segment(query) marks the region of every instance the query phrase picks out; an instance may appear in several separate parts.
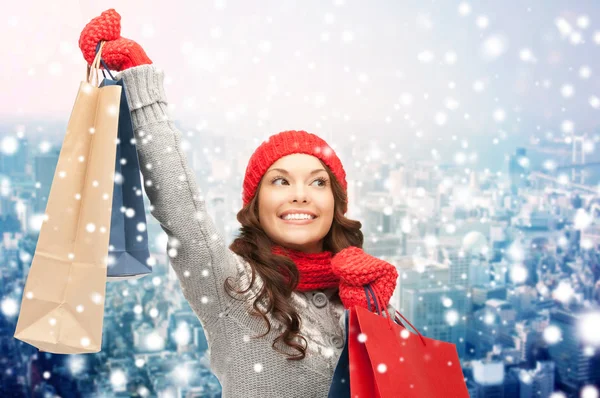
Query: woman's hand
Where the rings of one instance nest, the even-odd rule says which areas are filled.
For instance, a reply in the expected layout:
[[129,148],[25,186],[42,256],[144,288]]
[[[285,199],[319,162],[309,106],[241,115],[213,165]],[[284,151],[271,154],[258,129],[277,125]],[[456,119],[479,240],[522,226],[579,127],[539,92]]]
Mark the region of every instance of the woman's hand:
[[120,36],[121,27],[120,23],[121,17],[113,8],[105,11],[99,16],[92,19],[84,28],[81,33],[79,41],[79,46],[85,59],[89,65],[92,63],[95,57],[97,44],[101,41],[105,41],[102,53],[102,58],[110,70],[121,71],[136,66],[152,63],[140,45],[134,41]]
[[365,252],[361,248],[350,246],[343,249],[333,256],[331,261],[332,271],[341,278],[341,280],[349,285],[360,287],[377,280],[382,277],[386,278],[393,277],[393,282],[398,275],[395,266],[385,261],[371,255]]
[[363,285],[370,284],[383,303],[380,303],[386,307],[395,289],[398,273],[395,266],[385,261],[368,254],[358,247],[351,246],[343,249],[333,256],[331,263],[333,273],[340,277],[339,297],[346,308],[351,308],[354,304],[368,309],[368,304]]

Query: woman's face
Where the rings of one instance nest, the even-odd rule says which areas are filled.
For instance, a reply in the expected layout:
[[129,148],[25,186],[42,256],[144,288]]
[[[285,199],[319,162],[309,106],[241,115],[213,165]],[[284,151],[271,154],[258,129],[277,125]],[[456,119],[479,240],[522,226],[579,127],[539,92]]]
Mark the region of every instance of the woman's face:
[[[334,209],[334,199],[329,176],[320,161],[314,156],[303,154],[293,154],[281,158],[271,165],[264,175],[259,188],[258,196],[259,218],[261,226],[270,239],[281,246],[309,253],[321,252],[323,248],[322,241],[329,231],[333,221]],[[292,219],[283,219],[282,216],[291,212],[299,214]],[[301,214],[310,214],[311,218],[307,219]]]

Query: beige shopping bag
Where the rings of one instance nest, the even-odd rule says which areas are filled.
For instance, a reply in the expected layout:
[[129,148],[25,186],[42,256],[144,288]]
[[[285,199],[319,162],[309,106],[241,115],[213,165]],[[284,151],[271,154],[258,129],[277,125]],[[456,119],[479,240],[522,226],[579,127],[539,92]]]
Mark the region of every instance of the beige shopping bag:
[[101,347],[107,272],[107,261],[114,182],[114,173],[121,87],[117,85],[98,88],[98,69],[102,48],[88,71],[85,82],[81,82],[67,128],[46,207],[46,216],[41,228],[36,249],[24,289],[18,320],[14,337],[47,352],[65,354],[99,352]]

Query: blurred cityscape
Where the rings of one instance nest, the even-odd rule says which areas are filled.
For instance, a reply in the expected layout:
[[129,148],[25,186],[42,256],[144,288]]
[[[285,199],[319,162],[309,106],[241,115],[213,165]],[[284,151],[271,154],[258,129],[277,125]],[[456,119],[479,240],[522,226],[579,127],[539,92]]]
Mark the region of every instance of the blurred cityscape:
[[[473,170],[464,155],[458,154],[451,164],[407,158],[392,141],[375,143],[359,136],[331,144],[342,160],[348,176],[349,217],[361,221],[365,238],[364,250],[397,266],[400,277],[391,303],[426,336],[456,344],[471,397],[598,397],[600,382],[600,238],[598,177],[593,174],[598,160],[590,159],[599,136],[572,136],[534,140],[506,155],[502,170]],[[13,337],[23,292],[62,143],[32,139],[28,132],[36,127],[21,125],[15,134],[2,132],[0,156],[0,396],[5,397],[221,397],[221,386],[210,370],[203,329],[184,298],[166,252],[166,235],[148,211],[147,217],[150,252],[156,260],[152,275],[137,280],[113,282],[107,284],[102,351],[93,355],[59,355],[43,353]],[[237,234],[236,212],[241,208],[241,183],[248,156],[259,143],[203,133],[185,135],[185,149],[206,200],[209,211],[229,244]]]

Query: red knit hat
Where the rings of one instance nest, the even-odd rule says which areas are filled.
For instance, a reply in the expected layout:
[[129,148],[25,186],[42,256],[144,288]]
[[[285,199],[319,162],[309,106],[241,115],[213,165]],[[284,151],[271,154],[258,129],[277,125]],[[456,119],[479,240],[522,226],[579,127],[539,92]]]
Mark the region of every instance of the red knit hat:
[[[261,179],[271,165],[279,159],[290,154],[306,154],[314,156],[323,161],[332,172],[346,193],[347,189],[346,174],[342,164],[332,148],[322,139],[316,135],[302,131],[295,131],[284,131],[271,136],[259,146],[251,156],[246,169],[243,185],[243,206],[245,206],[251,201],[255,194]],[[343,212],[345,213],[347,209],[347,203],[345,203]]]

